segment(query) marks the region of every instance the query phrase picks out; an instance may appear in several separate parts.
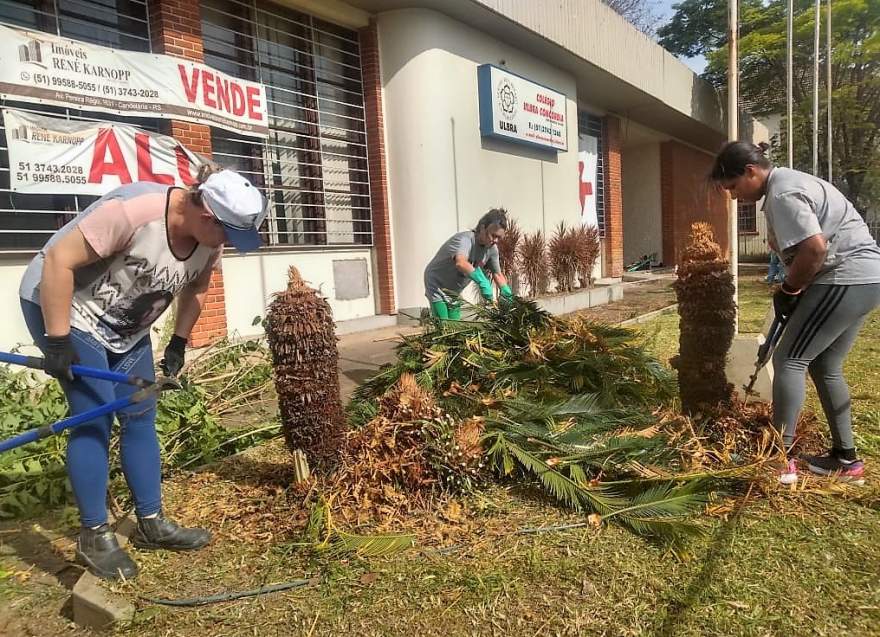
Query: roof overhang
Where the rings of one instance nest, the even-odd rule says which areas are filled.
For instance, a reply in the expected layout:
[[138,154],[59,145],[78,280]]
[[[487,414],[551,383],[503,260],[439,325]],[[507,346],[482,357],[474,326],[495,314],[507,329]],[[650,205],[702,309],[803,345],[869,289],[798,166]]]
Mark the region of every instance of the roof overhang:
[[695,74],[685,65],[598,0],[561,0],[551,3],[526,2],[514,0],[348,0],[348,4],[373,14],[401,9],[418,8],[435,10],[531,54],[571,74],[576,80],[579,100],[711,152],[715,151],[726,138],[722,102],[714,88]]

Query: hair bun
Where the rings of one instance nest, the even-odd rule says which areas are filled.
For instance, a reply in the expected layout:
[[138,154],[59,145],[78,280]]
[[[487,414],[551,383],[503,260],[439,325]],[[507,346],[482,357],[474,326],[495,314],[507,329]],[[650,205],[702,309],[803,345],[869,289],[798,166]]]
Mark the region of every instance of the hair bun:
[[757,144],[757,146],[760,150],[762,153],[766,153],[770,148],[770,144],[766,142],[761,142]]
[[196,177],[196,185],[204,184],[207,179],[213,174],[221,171],[222,167],[218,164],[212,161],[207,161],[199,167]]

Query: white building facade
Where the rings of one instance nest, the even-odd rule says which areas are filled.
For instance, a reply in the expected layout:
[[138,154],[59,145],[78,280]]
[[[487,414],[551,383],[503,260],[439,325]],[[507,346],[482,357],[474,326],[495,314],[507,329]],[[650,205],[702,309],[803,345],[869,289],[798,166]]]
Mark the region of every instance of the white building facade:
[[[597,0],[562,0],[552,3],[509,0],[204,0],[188,3],[159,0],[44,2],[30,0],[0,3],[0,23],[13,28],[52,33],[70,40],[191,60],[266,88],[269,137],[257,140],[202,122],[138,118],[5,99],[2,105],[64,118],[121,121],[170,135],[191,150],[243,171],[266,194],[270,207],[262,249],[254,255],[224,254],[222,273],[213,280],[207,308],[192,337],[200,346],[227,335],[256,336],[272,294],[284,288],[290,265],[327,297],[341,331],[390,324],[426,305],[422,281],[424,266],[452,233],[471,227],[491,207],[503,206],[526,232],[582,223],[585,197],[602,237],[601,277],[620,277],[626,264],[648,255],[667,265],[675,264],[692,220],[713,222],[721,244],[727,246],[726,202],[706,179],[714,152],[724,140],[723,115],[717,93],[685,66]],[[9,190],[9,163],[5,148],[0,153],[0,288],[14,300],[24,266],[55,229],[94,199],[67,195],[25,195]],[[516,99],[527,105],[532,90],[539,96],[534,116],[551,120],[539,135],[556,135],[554,143],[529,143],[489,134],[481,124],[481,109],[492,96],[481,95],[477,69],[490,66],[520,88]],[[4,312],[1,350],[30,341],[15,302]],[[505,125],[528,127],[538,120],[518,115]],[[589,149],[590,169],[584,178],[584,149]]]

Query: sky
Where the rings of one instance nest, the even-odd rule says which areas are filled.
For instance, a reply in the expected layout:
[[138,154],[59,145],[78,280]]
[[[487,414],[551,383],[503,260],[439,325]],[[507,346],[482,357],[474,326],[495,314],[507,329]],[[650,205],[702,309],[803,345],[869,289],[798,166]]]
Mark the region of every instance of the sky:
[[[660,19],[661,24],[667,23],[671,18],[674,13],[672,6],[680,0],[654,0],[654,10]],[[702,56],[698,56],[691,58],[678,58],[695,72],[699,74],[703,71],[706,65],[706,59]]]

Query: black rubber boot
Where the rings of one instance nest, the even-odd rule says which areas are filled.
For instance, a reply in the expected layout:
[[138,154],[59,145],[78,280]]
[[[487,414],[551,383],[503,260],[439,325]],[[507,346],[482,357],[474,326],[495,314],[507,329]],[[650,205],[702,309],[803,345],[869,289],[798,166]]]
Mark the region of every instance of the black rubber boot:
[[160,512],[155,518],[138,518],[137,528],[131,539],[132,544],[139,549],[152,550],[163,549],[177,551],[183,551],[200,549],[209,543],[211,539],[211,533],[205,529],[195,528],[185,528],[168,519]]
[[115,533],[111,529],[109,525],[105,523],[96,529],[82,528],[77,542],[75,554],[78,561],[86,566],[90,572],[101,578],[113,580],[118,579],[132,579],[138,575],[138,567],[130,557],[118,544]]

